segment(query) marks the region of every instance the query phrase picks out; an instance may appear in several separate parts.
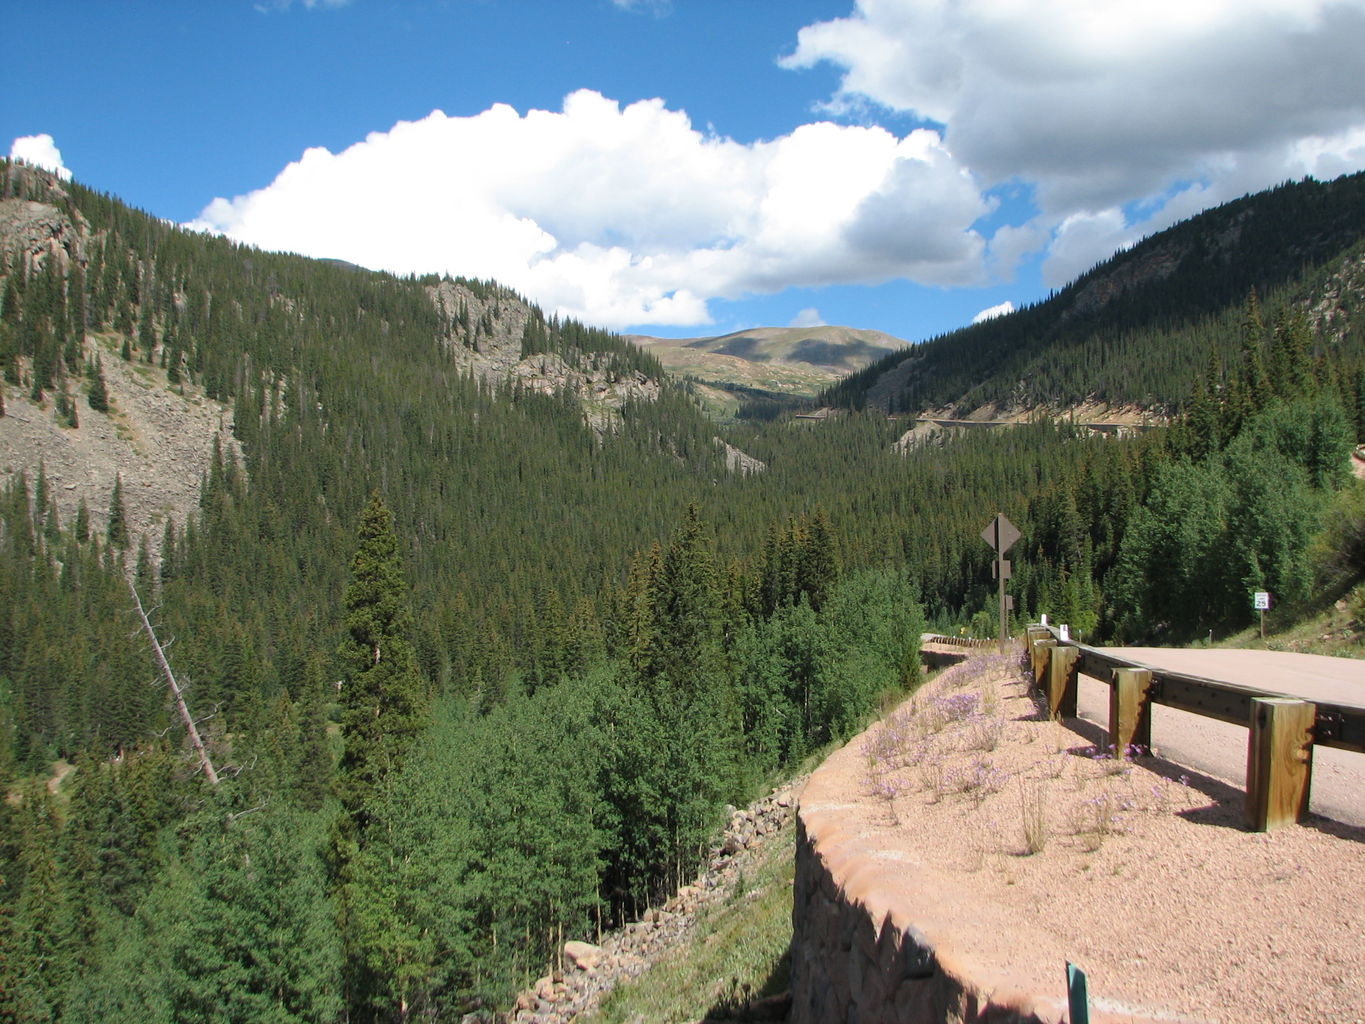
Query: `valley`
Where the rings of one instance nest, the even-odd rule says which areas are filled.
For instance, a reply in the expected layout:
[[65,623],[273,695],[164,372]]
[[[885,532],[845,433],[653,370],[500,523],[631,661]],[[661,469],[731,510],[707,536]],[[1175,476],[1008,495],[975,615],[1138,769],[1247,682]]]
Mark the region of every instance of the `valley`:
[[[919,689],[921,633],[992,634],[996,589],[981,526],[1000,511],[1021,528],[1009,583],[1015,627],[1046,611],[1087,639],[1163,645],[1237,636],[1252,623],[1251,589],[1275,593],[1272,628],[1290,630],[1337,606],[1358,655],[1365,504],[1349,455],[1365,434],[1365,302],[1360,299],[1365,176],[1295,183],[1200,214],[1100,265],[1041,304],[911,346],[838,328],[776,329],[660,347],[549,314],[499,283],[436,275],[402,277],[252,248],[176,227],[75,182],[9,160],[0,169],[0,776],[0,889],[4,897],[0,1014],[46,1020],[488,1020],[553,972],[564,945],[632,926],[710,864],[731,815]],[[130,579],[150,608],[223,779],[215,786],[196,772],[131,616]],[[715,886],[742,902],[748,884],[722,871]]]

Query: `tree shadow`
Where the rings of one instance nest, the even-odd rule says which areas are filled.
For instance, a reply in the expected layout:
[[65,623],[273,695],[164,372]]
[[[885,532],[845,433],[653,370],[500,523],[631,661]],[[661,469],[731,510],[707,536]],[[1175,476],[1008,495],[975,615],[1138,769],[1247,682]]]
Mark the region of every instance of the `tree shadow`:
[[790,985],[791,943],[762,984],[756,989],[731,978],[729,990],[707,1010],[702,1019],[702,1024],[710,1022],[770,1022],[785,1021],[790,1011],[791,1001]]
[[[1204,805],[1174,812],[1178,816],[1196,824],[1250,831],[1245,822],[1245,790],[1154,753],[1137,757],[1134,763],[1146,770],[1204,796],[1208,800]],[[1331,836],[1353,842],[1365,843],[1365,828],[1326,817],[1317,813],[1309,813],[1299,824]],[[1067,727],[1092,743],[1092,747],[1072,747],[1067,752],[1080,756],[1088,756],[1090,749],[1107,750],[1108,732],[1099,725],[1084,719],[1066,719]]]

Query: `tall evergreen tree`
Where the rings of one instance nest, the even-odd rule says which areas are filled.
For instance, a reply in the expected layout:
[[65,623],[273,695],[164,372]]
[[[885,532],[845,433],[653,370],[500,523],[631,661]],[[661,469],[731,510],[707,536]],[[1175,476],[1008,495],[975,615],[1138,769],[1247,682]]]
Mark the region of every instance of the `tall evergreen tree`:
[[339,651],[346,673],[341,693],[344,745],[339,782],[343,811],[334,839],[333,862],[339,888],[347,997],[354,1019],[387,1019],[391,1010],[389,933],[374,928],[370,913],[376,890],[388,884],[394,860],[384,853],[394,814],[391,783],[428,718],[428,698],[410,639],[412,617],[402,555],[388,507],[376,491],[361,514],[357,549],[351,564],[351,581],[345,592],[346,634]]
[[97,355],[92,367],[88,399],[89,407],[95,411],[108,413],[109,408],[108,392],[102,365],[102,358]]
[[122,549],[127,547],[129,543],[129,535],[126,514],[122,494],[121,474],[116,474],[116,479],[110,502],[107,522],[106,535],[109,542],[112,546]]
[[342,797],[347,813],[362,833],[368,821],[370,800],[381,777],[398,767],[409,746],[426,724],[428,699],[409,636],[412,625],[409,588],[390,511],[377,491],[360,515],[359,543],[351,565],[351,581],[345,592],[346,634],[339,651],[347,672],[342,689],[342,724],[345,746],[342,762]]

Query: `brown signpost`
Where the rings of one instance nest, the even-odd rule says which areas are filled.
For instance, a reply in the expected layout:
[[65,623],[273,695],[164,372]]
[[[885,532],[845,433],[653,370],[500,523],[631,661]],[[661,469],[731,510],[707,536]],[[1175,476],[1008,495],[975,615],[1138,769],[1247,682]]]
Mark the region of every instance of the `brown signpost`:
[[999,641],[1001,652],[1005,650],[1008,637],[1008,613],[1011,603],[1005,592],[1005,584],[1011,573],[1011,563],[1003,557],[1020,537],[1020,532],[1002,513],[998,513],[982,534],[982,539],[996,551],[995,574],[998,585],[999,613]]

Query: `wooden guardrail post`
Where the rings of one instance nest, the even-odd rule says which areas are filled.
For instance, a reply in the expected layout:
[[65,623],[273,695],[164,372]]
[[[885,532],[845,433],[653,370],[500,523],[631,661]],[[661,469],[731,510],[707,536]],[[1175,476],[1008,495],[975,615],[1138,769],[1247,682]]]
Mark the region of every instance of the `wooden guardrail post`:
[[1312,737],[1316,708],[1312,702],[1289,698],[1255,697],[1252,703],[1248,751],[1246,816],[1249,827],[1257,831],[1267,831],[1300,821],[1308,809],[1312,762]]
[[1151,750],[1151,706],[1148,696],[1152,683],[1151,670],[1132,668],[1115,668],[1113,672],[1113,681],[1109,693],[1109,737],[1116,758],[1123,758],[1131,747],[1139,747],[1146,751]]
[[1077,716],[1078,687],[1077,683],[1079,650],[1076,646],[1055,645],[1050,650],[1047,681],[1048,705],[1051,719],[1055,721],[1064,718],[1073,718]]
[[1031,642],[1030,649],[1034,686],[1041,691],[1046,688],[1046,676],[1049,652],[1056,644],[1056,640],[1044,631],[1041,637],[1035,639]]

